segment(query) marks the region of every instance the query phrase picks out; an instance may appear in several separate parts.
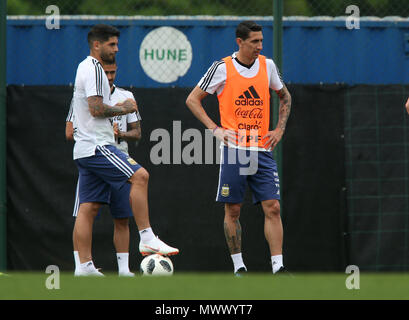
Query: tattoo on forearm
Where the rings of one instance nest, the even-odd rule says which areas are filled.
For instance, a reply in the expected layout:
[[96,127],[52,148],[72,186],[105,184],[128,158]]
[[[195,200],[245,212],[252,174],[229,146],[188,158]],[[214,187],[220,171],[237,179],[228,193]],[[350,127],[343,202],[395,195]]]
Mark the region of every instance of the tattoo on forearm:
[[226,240],[230,253],[233,254],[240,253],[241,251],[241,226],[239,221],[237,220],[235,223],[235,229],[233,234],[230,234],[229,229],[226,222],[224,222],[224,231]]
[[127,141],[138,140],[140,136],[140,131],[139,133],[137,129],[132,129],[125,132],[121,132],[121,138]]
[[278,127],[284,131],[285,131],[287,121],[289,117],[291,110],[291,96],[288,91],[286,87],[284,86],[281,90],[277,91],[277,93],[280,99],[279,116],[278,123]]
[[88,103],[91,113],[94,117],[99,117],[104,118],[127,114],[126,113],[121,107],[114,106],[110,106],[103,103],[101,97],[97,97],[93,96],[95,97],[89,97],[88,99]]

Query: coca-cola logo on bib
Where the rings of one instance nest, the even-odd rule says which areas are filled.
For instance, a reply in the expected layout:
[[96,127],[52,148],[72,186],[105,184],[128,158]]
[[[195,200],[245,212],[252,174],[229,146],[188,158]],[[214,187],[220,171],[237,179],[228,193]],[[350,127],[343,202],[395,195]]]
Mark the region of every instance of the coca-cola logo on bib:
[[240,107],[235,110],[235,115],[237,118],[254,119],[262,119],[263,117],[263,110],[262,108],[244,109],[243,109]]

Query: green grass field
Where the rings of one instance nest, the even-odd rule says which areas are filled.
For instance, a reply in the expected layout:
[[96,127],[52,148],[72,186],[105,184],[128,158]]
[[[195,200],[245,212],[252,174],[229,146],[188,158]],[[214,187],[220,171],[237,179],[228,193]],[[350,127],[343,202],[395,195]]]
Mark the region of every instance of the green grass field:
[[107,300],[218,300],[276,300],[283,299],[298,300],[302,299],[317,300],[356,300],[392,299],[396,300],[409,299],[409,273],[360,273],[359,289],[347,289],[345,283],[348,274],[338,273],[331,273],[295,274],[291,277],[283,276],[278,277],[263,273],[249,273],[246,277],[238,278],[229,273],[177,273],[170,277],[143,277],[138,274],[135,278],[120,278],[114,273],[107,273],[105,278],[78,278],[69,273],[60,272],[59,289],[46,289],[46,279],[51,275],[44,273],[10,273],[0,276],[0,300],[51,300],[55,299],[62,300],[68,299]]

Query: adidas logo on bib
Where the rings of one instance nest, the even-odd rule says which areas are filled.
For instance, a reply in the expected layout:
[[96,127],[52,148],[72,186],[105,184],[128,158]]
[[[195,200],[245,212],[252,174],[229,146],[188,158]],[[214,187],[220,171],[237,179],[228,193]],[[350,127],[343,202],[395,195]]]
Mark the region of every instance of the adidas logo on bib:
[[250,87],[242,93],[235,101],[235,105],[238,106],[263,106],[263,101],[253,86],[250,86]]

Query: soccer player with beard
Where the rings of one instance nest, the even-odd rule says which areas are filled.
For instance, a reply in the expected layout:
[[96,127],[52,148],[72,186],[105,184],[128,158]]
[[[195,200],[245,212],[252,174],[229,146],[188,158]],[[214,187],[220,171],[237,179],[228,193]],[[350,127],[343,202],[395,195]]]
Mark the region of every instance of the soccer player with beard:
[[[132,210],[130,206],[129,198],[130,184],[126,183],[121,190],[111,189],[110,201],[109,205],[114,224],[113,240],[116,252],[119,276],[131,277],[135,274],[129,271],[129,218],[133,216]],[[141,137],[141,124],[140,126],[141,117],[139,113],[134,112],[123,116],[117,116],[113,118],[113,127],[116,140],[115,146],[128,155],[128,142],[132,142],[137,143]],[[112,63],[104,63],[103,68],[108,79],[111,90],[111,100],[112,104],[125,101],[128,98],[134,99],[132,92],[126,90],[118,87],[114,84],[117,72],[117,66],[115,62]],[[74,141],[74,130],[73,123],[74,115],[71,103],[70,108],[66,121],[66,140]],[[80,266],[78,250],[74,242],[74,248],[75,274],[79,272]],[[78,212],[79,200],[78,196],[79,192],[78,187],[76,192],[73,216],[77,217]]]
[[118,29],[108,25],[100,24],[94,26],[88,34],[88,42],[90,49],[90,55],[80,63],[77,69],[72,104],[74,115],[74,143],[73,157],[79,171],[79,208],[73,232],[73,240],[77,245],[80,263],[80,267],[76,275],[83,276],[104,276],[94,265],[92,258],[92,229],[94,220],[102,203],[109,203],[110,189],[121,190],[126,183],[130,183],[130,203],[135,221],[140,235],[139,251],[144,255],[154,253],[165,255],[177,254],[179,250],[169,246],[155,236],[150,225],[148,203],[148,185],[149,175],[147,171],[125,153],[116,148],[112,117],[124,115],[138,111],[136,101],[130,98],[111,106],[111,91],[108,79],[102,66],[103,62],[110,63],[115,61],[120,33]]

